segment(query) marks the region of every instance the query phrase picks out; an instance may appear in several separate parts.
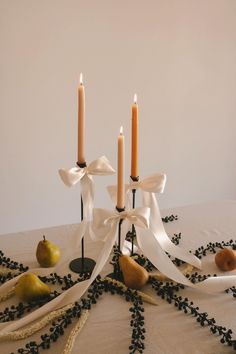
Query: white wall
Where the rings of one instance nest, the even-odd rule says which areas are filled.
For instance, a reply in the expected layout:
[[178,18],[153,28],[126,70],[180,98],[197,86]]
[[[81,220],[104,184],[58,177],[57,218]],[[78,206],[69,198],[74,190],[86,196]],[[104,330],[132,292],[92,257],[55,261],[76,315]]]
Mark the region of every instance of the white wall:
[[[88,162],[104,154],[116,165],[116,139],[120,125],[124,125],[127,152],[126,171],[128,180],[130,160],[130,107],[134,92],[138,93],[140,113],[140,176],[146,176],[154,172],[167,172],[168,178],[165,194],[159,198],[161,206],[166,207],[217,199],[236,197],[236,153],[235,124],[236,108],[235,98],[236,86],[236,0],[124,0],[120,1],[108,0],[48,0],[0,0],[0,201],[0,233],[5,233],[79,221],[79,188],[67,189],[60,180],[57,173],[59,167],[72,167],[76,161],[77,91],[79,72],[83,71],[85,79],[87,106],[86,152]],[[104,186],[115,181],[115,177],[103,178],[97,177],[96,206],[111,206]]]

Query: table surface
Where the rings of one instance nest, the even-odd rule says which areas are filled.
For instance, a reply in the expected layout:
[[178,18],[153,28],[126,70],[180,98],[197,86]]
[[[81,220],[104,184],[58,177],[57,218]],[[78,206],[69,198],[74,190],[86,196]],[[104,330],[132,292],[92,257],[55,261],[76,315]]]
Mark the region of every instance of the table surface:
[[[146,330],[145,354],[221,354],[232,353],[232,349],[219,343],[219,338],[211,334],[208,327],[203,328],[197,324],[194,318],[185,314],[158,297],[159,307],[144,303],[145,326]],[[77,338],[72,353],[93,354],[124,354],[129,353],[128,348],[130,344],[131,330],[129,325],[130,319],[129,304],[122,298],[105,294],[93,308],[87,321],[82,331]],[[182,232],[181,246],[187,249],[195,249],[210,242],[235,239],[236,227],[236,201],[222,201],[181,207],[162,211],[163,216],[174,214],[178,214],[178,220],[171,223],[165,224],[166,231],[171,237],[175,233]],[[72,234],[76,232],[77,224],[50,228],[5,235],[0,236],[1,244],[0,248],[7,255],[31,267],[37,267],[35,256],[35,250],[38,242],[44,234],[49,239],[64,249]],[[236,332],[235,305],[236,299],[225,293],[214,295],[208,295],[189,288],[182,290],[183,294],[193,301],[195,305],[200,307],[201,312],[207,311],[210,317],[214,317],[217,323],[226,326]],[[22,340],[15,342],[5,342],[0,344],[0,354],[8,354],[23,346],[27,342]],[[214,256],[210,255],[203,258],[203,265],[204,273],[220,274],[214,263]],[[102,244],[86,240],[86,255],[96,258]],[[50,350],[41,351],[47,353],[62,353],[69,331],[68,329],[64,336],[55,343]],[[41,334],[47,332],[49,328],[45,328],[40,332],[30,338],[38,340]],[[104,269],[104,275],[110,270],[108,263]],[[143,290],[152,293],[149,285]],[[68,264],[63,271],[69,272]],[[1,309],[7,305],[3,302]],[[229,274],[236,274],[235,270]]]

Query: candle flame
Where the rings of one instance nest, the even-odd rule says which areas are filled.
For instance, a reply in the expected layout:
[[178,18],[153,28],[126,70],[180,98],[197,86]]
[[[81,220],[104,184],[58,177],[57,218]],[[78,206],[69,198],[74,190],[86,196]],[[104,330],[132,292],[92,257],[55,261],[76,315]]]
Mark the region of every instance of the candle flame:
[[83,85],[83,75],[84,74],[80,73],[80,85]]
[[134,94],[134,103],[137,104],[137,94]]
[[123,126],[121,126],[120,129],[120,135],[123,135]]

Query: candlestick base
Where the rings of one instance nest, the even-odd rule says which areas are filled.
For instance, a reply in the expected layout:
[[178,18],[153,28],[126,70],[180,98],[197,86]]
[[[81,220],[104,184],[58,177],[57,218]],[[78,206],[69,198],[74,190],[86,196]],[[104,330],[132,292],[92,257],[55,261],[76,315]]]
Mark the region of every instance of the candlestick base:
[[78,258],[71,261],[69,265],[70,270],[76,273],[83,273],[81,274],[88,273],[92,273],[93,270],[96,264],[96,263],[93,259],[85,257],[83,258]]

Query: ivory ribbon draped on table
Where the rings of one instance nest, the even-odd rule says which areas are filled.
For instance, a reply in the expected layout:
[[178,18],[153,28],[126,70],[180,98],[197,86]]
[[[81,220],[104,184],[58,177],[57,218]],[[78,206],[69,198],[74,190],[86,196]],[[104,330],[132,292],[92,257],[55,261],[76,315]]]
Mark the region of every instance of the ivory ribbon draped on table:
[[[157,173],[149,177],[147,177],[140,181],[133,182],[131,178],[130,184],[126,185],[126,204],[130,206],[129,194],[131,190],[135,190],[140,189],[142,192],[143,202],[143,206],[150,208],[150,219],[149,228],[151,232],[149,234],[149,238],[154,237],[162,249],[167,252],[172,256],[191,264],[196,267],[200,269],[201,268],[201,264],[200,260],[196,257],[190,254],[189,252],[182,248],[173,244],[166,233],[163,224],[156,198],[155,193],[163,193],[164,191],[166,180],[166,174]],[[107,188],[112,200],[115,201],[116,191],[116,186],[108,186]],[[146,256],[145,250],[140,247],[144,254]],[[142,243],[143,247],[146,247],[146,243]]]
[[[126,204],[131,205],[128,195],[131,190],[136,189],[141,189],[143,198],[143,206],[150,208],[149,228],[141,228],[137,225],[136,230],[138,246],[142,252],[153,264],[157,269],[171,279],[179,283],[210,293],[222,291],[236,284],[236,276],[229,276],[211,277],[204,281],[194,284],[189,281],[179,270],[173,263],[166,253],[167,252],[172,256],[184,261],[200,269],[202,268],[201,261],[195,256],[188,251],[180,247],[173,244],[167,234],[164,228],[158,204],[156,198],[155,193],[163,193],[164,191],[166,180],[166,174],[157,173],[148,177],[147,177],[140,181],[136,181],[130,180],[130,184],[126,186]],[[113,201],[115,200],[116,190],[116,186],[108,186],[108,191]]]
[[[214,277],[197,284],[192,284],[175,266],[157,242],[156,237],[151,237],[153,233],[148,227],[149,226],[150,208],[146,207],[143,207],[119,213],[114,211],[102,209],[94,209],[93,214],[93,229],[98,238],[103,235],[104,244],[102,250],[99,255],[96,265],[91,275],[91,278],[75,285],[61,294],[56,298],[46,304],[23,318],[9,323],[2,323],[0,327],[1,329],[0,333],[9,333],[25,326],[45,315],[49,312],[56,309],[79,300],[99,273],[101,272],[108,259],[117,236],[117,230],[120,220],[123,219],[121,239],[121,243],[123,243],[128,229],[134,224],[137,230],[137,238],[138,244],[141,249],[145,250],[145,254],[156,267],[167,276],[179,282],[192,287],[196,289],[200,289],[206,292],[211,292],[220,291],[236,284],[236,276],[220,277]],[[12,287],[16,282],[19,277],[13,279],[1,286],[0,290],[6,290]],[[50,268],[45,270],[41,269],[37,269],[37,274],[45,275],[58,270]],[[87,223],[81,223],[81,228],[85,227]],[[196,258],[192,255],[194,261]]]
[[[158,206],[153,192],[147,191],[144,190],[144,206],[140,208],[120,212],[101,209],[93,209],[93,221],[92,228],[95,236],[99,239],[103,241],[103,247],[100,253],[95,267],[89,279],[75,285],[48,303],[21,319],[8,323],[3,323],[0,325],[1,333],[5,333],[16,330],[32,322],[45,315],[50,311],[54,310],[80,299],[96,277],[102,270],[109,257],[117,237],[117,233],[118,225],[121,219],[123,220],[121,231],[121,246],[123,245],[127,231],[130,229],[132,224],[135,224],[137,235],[137,242],[144,255],[164,274],[177,282],[205,292],[217,292],[222,291],[236,284],[236,276],[227,276],[211,277],[204,281],[197,284],[191,283],[178,269],[173,263],[166,253],[166,249],[170,250],[172,255],[176,253],[178,257],[182,255],[183,259],[189,263],[199,267],[201,266],[201,262],[198,258],[179,247],[170,245],[166,238],[167,236],[162,223]],[[33,271],[37,274],[45,275],[58,270],[57,268],[39,269]],[[19,277],[11,280],[0,287],[0,291],[7,290],[13,286]],[[81,239],[81,235],[85,233],[87,226],[87,222],[85,221],[80,224],[80,233],[76,242],[78,245]],[[160,186],[166,177],[159,177],[159,183],[157,178],[156,189],[163,190]],[[67,254],[74,249],[74,243],[68,246]],[[140,184],[144,189],[145,182]],[[133,189],[131,184],[130,189]]]
[[[102,226],[102,231],[106,230],[106,234],[104,240],[104,244],[97,260],[96,265],[91,275],[90,279],[86,280],[75,285],[38,309],[21,319],[15,321],[0,324],[0,333],[6,333],[17,330],[27,325],[50,312],[51,311],[57,309],[80,299],[96,277],[102,270],[108,259],[116,239],[117,233],[116,233],[118,224],[121,219],[125,219],[122,240],[124,240],[126,233],[125,233],[130,227],[132,222],[133,223],[141,228],[148,226],[149,208],[139,208],[136,210],[132,210],[128,212],[118,213],[117,211],[113,212],[101,209],[94,209],[94,229],[100,231]],[[0,291],[7,291],[15,285],[20,276],[19,276],[9,281],[0,287]],[[36,269],[32,270],[35,274],[46,275],[58,270],[57,268],[50,268],[46,269]],[[86,223],[83,224],[84,228]]]

